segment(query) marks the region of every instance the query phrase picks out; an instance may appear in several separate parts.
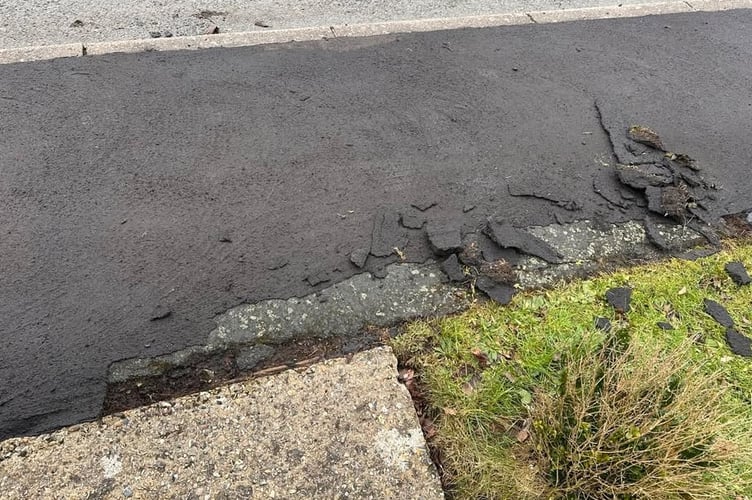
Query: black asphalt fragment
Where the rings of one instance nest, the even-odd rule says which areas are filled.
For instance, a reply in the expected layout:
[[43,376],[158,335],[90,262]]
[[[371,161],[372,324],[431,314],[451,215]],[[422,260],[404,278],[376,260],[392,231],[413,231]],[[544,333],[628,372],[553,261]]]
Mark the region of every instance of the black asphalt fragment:
[[509,222],[497,222],[490,219],[486,229],[487,235],[495,241],[500,247],[516,249],[522,252],[542,259],[550,263],[559,263],[562,261],[561,256],[557,251],[545,242],[538,238],[520,229],[513,227]]
[[628,287],[618,287],[607,290],[605,296],[607,301],[617,312],[624,313],[628,312],[632,309],[630,305],[631,299],[632,289]]
[[703,307],[705,312],[721,325],[728,328],[732,328],[735,324],[733,319],[725,308],[717,302],[706,298],[703,301]]
[[457,282],[464,282],[467,278],[463,271],[456,254],[452,254],[441,263],[441,267],[442,271],[446,274],[450,281]]
[[725,265],[725,269],[727,273],[736,284],[741,286],[747,285],[752,281],[743,263],[738,261],[733,261],[735,262],[730,262]]
[[[435,257],[422,232],[403,228],[397,214],[421,213],[428,224],[457,219],[463,235],[478,235],[489,217],[499,216],[517,230],[587,220],[603,225],[645,219],[645,193],[620,181],[613,165],[645,162],[660,166],[669,152],[690,157],[693,168],[675,164],[672,187],[688,184],[687,223],[712,223],[725,215],[749,211],[751,145],[748,136],[752,67],[738,62],[752,47],[752,12],[737,11],[408,34],[199,51],[116,54],[0,66],[0,275],[4,281],[0,291],[0,436],[37,432],[99,416],[106,392],[108,367],[121,359],[158,357],[204,343],[219,313],[239,305],[308,295],[362,272],[350,260],[353,251],[367,247],[371,253],[362,270],[383,277],[390,261],[422,262]],[[479,237],[478,251],[486,262],[518,259],[521,250],[557,260],[557,254],[529,243],[505,249]],[[665,153],[627,137],[632,125],[647,126],[660,137]],[[150,322],[157,304],[172,312],[168,317]],[[512,290],[487,288],[504,301]],[[526,71],[497,71],[511,62]],[[694,171],[710,188],[688,174]]]
[[601,317],[597,317],[595,320],[595,328],[596,328],[605,332],[610,332],[612,328],[612,324],[610,320],[607,318]]
[[725,334],[725,338],[732,352],[743,357],[752,357],[752,339],[749,338],[732,328],[727,328]]
[[512,285],[497,282],[490,278],[485,276],[480,276],[476,282],[476,287],[487,295],[491,299],[500,304],[505,305],[511,302],[516,290]]

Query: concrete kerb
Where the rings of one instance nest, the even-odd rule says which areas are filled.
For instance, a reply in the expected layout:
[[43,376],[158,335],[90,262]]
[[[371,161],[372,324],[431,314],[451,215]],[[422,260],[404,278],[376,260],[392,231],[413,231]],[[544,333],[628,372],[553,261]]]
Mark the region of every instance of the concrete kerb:
[[69,43],[69,44],[28,47],[0,50],[0,64],[5,64],[53,59],[83,56],[83,45],[80,43]]
[[538,23],[549,23],[612,18],[624,18],[667,14],[752,8],[752,0],[674,0],[670,2],[602,7],[594,7],[549,11],[537,11],[451,18],[440,18],[347,25],[340,25],[230,33],[170,38],[128,40],[29,47],[0,50],[0,64],[92,55],[154,51],[192,50],[225,47],[236,47],[289,42],[318,40],[339,37],[361,37],[412,32],[438,31],[465,28],[477,28]]

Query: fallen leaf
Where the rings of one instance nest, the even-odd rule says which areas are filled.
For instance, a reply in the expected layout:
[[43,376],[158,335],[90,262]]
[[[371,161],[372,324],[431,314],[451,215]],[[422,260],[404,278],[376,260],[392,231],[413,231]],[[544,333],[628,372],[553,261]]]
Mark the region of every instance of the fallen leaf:
[[683,295],[687,293],[687,289],[686,287],[683,287],[678,291],[678,295]]
[[517,441],[521,443],[526,441],[529,437],[529,431],[526,429],[522,429],[517,433],[516,437]]
[[472,355],[477,359],[481,367],[486,367],[489,363],[489,355],[477,348],[473,348],[471,351]]
[[457,410],[452,408],[446,407],[445,408],[444,406],[443,411],[445,414],[454,416],[457,415]]

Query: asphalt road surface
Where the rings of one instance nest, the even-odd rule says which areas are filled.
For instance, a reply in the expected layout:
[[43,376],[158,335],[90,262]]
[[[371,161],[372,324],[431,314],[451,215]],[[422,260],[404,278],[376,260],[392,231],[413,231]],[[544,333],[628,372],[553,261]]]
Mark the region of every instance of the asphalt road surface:
[[[201,343],[214,326],[213,316],[241,303],[305,295],[360,272],[349,260],[352,250],[370,247],[374,222],[384,210],[407,213],[437,203],[425,212],[431,221],[456,221],[466,233],[478,230],[492,214],[522,227],[589,219],[610,223],[643,218],[646,209],[635,204],[615,206],[592,189],[620,190],[610,163],[629,160],[623,139],[629,124],[645,124],[659,133],[668,150],[691,155],[720,189],[705,205],[706,219],[751,208],[752,12],[731,12],[452,31],[191,52],[113,55],[0,66],[0,437],[36,432],[98,416],[104,399],[107,367],[115,360],[159,355]],[[432,256],[421,230],[409,230],[404,252],[412,262]],[[377,270],[397,257],[369,258],[366,269]]]

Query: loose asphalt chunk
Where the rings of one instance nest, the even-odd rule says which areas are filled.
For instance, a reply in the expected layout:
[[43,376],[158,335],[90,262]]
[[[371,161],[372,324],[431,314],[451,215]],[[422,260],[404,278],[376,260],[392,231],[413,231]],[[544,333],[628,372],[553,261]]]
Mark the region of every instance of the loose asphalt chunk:
[[487,223],[486,232],[500,247],[517,249],[524,253],[540,258],[550,263],[555,264],[562,262],[562,256],[552,247],[549,244],[527,232],[516,228],[506,222],[498,222],[491,220]]
[[597,317],[595,320],[595,327],[600,330],[607,332],[611,331],[612,327],[612,325],[609,319],[604,317]]
[[356,267],[361,268],[364,266],[369,254],[369,249],[363,248],[358,248],[360,249],[353,250],[350,255],[350,260]]
[[393,254],[396,248],[402,248],[407,242],[407,237],[403,229],[399,223],[400,216],[396,211],[388,210],[383,210],[375,217],[372,235],[370,253],[377,257],[385,257]]
[[462,249],[462,245],[460,229],[460,224],[437,225],[429,224],[426,230],[426,234],[431,248],[437,255],[445,255],[456,252]]
[[306,277],[306,280],[310,286],[315,286],[329,281],[330,277],[328,273],[324,271],[317,271],[312,273]]
[[292,370],[261,379],[249,380],[128,411],[38,437],[15,438],[0,443],[0,488],[3,498],[290,498],[401,498],[442,499],[443,492],[408,391],[398,380],[397,361],[389,348],[382,347],[355,354],[351,359],[328,360],[298,372]]
[[662,202],[663,198],[663,189],[658,187],[649,186],[645,188],[645,196],[647,200],[648,204],[648,210],[661,215],[665,215],[666,212],[664,211]]
[[667,322],[657,322],[656,324],[660,329],[668,331],[669,330],[674,330],[674,326]]
[[674,249],[670,242],[661,229],[667,225],[654,221],[653,217],[647,216],[643,221],[643,225],[645,229],[648,240],[661,250],[665,252],[670,252]]
[[630,304],[631,300],[632,289],[628,287],[618,287],[607,290],[605,296],[607,301],[616,311],[625,313],[631,310]]
[[704,311],[709,315],[717,322],[723,326],[731,329],[734,325],[734,320],[723,306],[717,302],[710,299],[705,298],[703,302]]
[[732,352],[743,357],[752,357],[752,339],[751,339],[732,328],[727,328],[725,334],[725,338]]
[[476,287],[486,294],[490,298],[500,304],[505,305],[511,301],[516,291],[516,289],[511,285],[497,282],[490,278],[485,276],[480,276],[476,282]]
[[645,165],[618,165],[616,169],[619,180],[626,185],[636,189],[645,189],[648,187],[659,187],[671,185],[674,181],[674,175],[671,170],[662,165],[650,164]]
[[743,263],[739,261],[734,261],[726,264],[725,267],[726,272],[737,285],[748,285],[752,281]]
[[442,270],[452,282],[464,282],[467,278],[463,271],[458,258],[456,254],[452,254],[446,259],[442,262],[440,266]]

